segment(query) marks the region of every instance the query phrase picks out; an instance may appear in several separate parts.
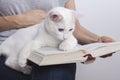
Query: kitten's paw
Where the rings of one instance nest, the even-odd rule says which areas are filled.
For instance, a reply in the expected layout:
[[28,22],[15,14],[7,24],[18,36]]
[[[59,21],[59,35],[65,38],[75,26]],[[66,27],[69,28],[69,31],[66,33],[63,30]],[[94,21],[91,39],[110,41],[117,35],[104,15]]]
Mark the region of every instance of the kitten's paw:
[[59,45],[59,49],[65,51],[66,51],[70,50],[74,48],[74,46],[68,44],[62,43]]
[[18,62],[19,66],[23,68],[26,67],[27,63],[27,60],[21,60],[19,61]]
[[24,70],[22,70],[24,74],[31,74],[32,68],[32,67],[27,65],[22,69]]

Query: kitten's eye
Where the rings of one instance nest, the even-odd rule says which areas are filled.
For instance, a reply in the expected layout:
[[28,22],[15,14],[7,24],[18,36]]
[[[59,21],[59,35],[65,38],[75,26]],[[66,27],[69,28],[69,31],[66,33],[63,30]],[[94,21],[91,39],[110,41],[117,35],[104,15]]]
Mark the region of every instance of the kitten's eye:
[[65,30],[61,28],[57,29],[61,32],[63,32]]
[[70,31],[74,30],[72,29],[72,28],[68,30]]

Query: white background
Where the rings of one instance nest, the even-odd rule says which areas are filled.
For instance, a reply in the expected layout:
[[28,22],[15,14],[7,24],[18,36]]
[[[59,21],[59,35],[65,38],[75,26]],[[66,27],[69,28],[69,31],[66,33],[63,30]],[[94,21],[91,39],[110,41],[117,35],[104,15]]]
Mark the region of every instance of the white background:
[[[76,0],[76,3],[77,11],[81,11],[84,12],[85,16],[81,18],[80,19],[80,23],[89,30],[99,35],[105,35],[113,38],[117,41],[120,41],[120,0]],[[76,80],[120,80],[120,54],[114,54],[112,57],[103,59],[99,58],[97,58],[97,59],[94,63],[87,65],[79,63],[77,65],[77,69]]]

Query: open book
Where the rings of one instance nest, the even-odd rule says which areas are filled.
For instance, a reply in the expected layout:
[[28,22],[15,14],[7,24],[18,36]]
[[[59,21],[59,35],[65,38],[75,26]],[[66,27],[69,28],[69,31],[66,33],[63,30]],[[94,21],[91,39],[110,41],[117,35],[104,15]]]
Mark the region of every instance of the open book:
[[86,61],[88,57],[86,55],[90,54],[93,57],[97,57],[105,55],[111,53],[115,52],[120,51],[120,42],[112,42],[108,43],[93,43],[81,46],[82,45],[77,45],[73,50],[65,51],[61,51],[56,48],[52,48],[46,47],[47,48],[42,48],[36,51],[33,51],[30,55],[28,59],[33,62],[39,65],[39,66],[52,65],[60,64],[73,63],[80,62],[84,62]]

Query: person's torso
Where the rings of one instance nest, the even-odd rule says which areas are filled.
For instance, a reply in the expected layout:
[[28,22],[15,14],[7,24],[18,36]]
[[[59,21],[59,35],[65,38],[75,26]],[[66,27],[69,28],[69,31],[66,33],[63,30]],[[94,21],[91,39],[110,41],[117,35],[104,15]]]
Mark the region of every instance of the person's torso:
[[[63,7],[67,1],[68,0],[0,0],[0,16],[9,16],[14,15],[21,14],[30,10],[35,9],[42,9],[48,12],[49,10],[53,8],[58,6],[62,6]],[[6,31],[0,32],[0,43],[3,41],[8,37],[15,32],[17,31],[15,30],[8,30],[10,31]]]

